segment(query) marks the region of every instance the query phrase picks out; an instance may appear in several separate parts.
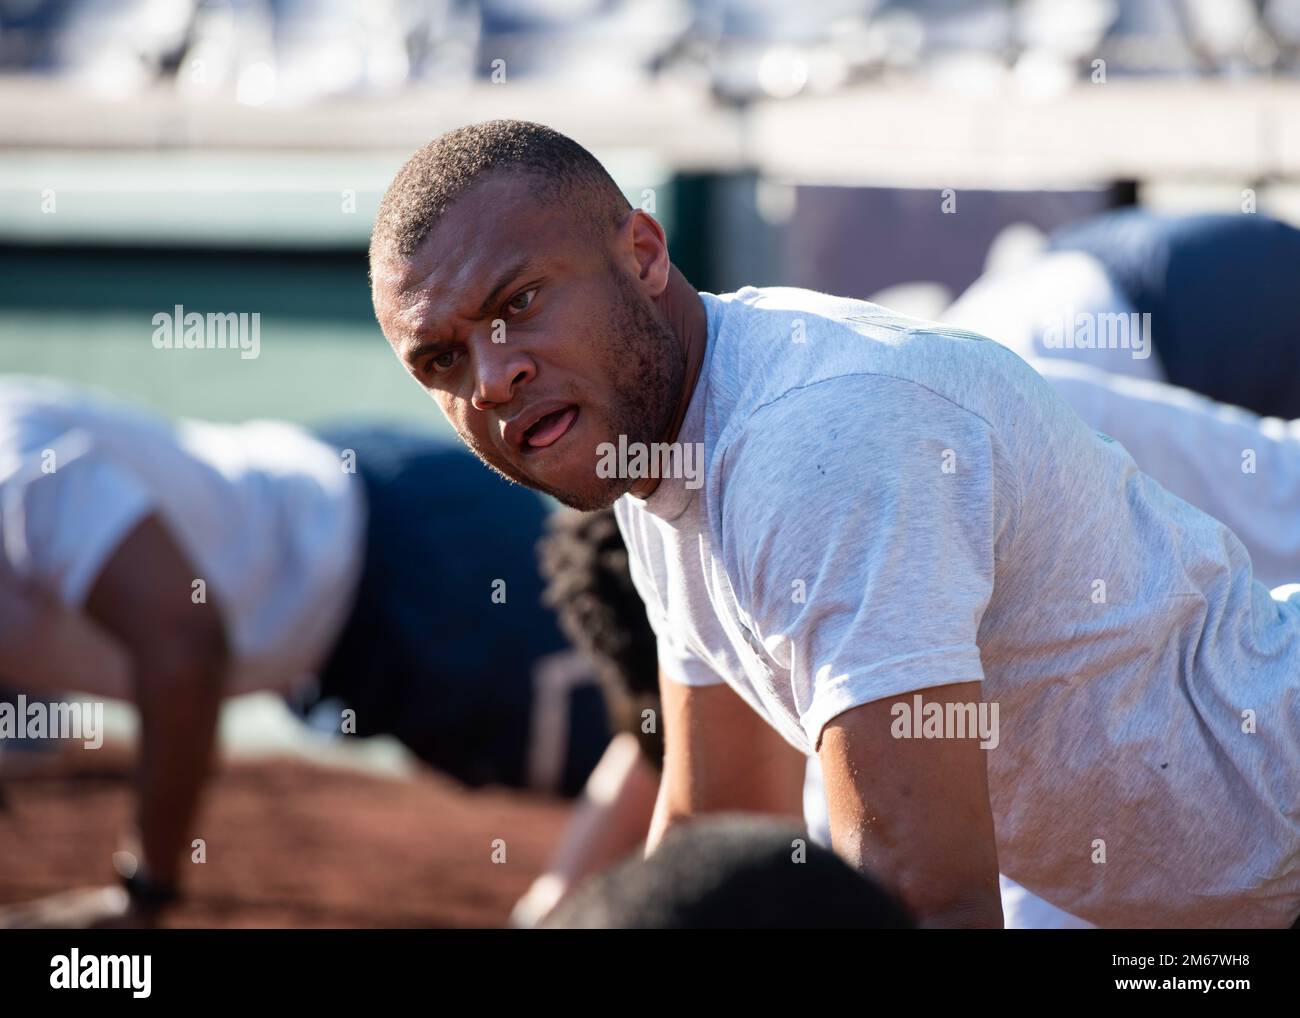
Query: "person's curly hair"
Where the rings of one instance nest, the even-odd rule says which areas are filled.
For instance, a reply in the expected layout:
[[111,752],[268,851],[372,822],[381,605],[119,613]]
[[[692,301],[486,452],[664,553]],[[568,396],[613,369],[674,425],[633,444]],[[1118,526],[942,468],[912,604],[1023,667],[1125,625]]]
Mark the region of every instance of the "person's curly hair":
[[562,632],[593,664],[604,696],[612,730],[635,734],[646,759],[658,768],[662,765],[663,749],[655,636],[631,577],[628,554],[611,509],[587,513],[565,510],[552,514],[538,546],[541,573],[546,585],[543,601],[556,612]]

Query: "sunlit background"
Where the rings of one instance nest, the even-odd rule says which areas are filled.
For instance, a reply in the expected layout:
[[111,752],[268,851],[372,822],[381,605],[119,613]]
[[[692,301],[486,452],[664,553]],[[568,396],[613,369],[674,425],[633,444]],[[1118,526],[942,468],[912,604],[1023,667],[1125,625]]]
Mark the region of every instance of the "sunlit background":
[[[915,2],[742,0],[236,0],[0,0],[0,370],[52,374],[101,385],[174,414],[229,420],[271,415],[309,423],[344,416],[392,417],[440,429],[441,417],[392,359],[372,319],[363,251],[380,194],[403,158],[442,130],[502,115],[543,121],[575,137],[606,163],[630,199],[665,223],[675,260],[701,290],[781,283],[873,298],[919,314],[937,314],[987,267],[1030,257],[1047,230],[1117,204],[1188,210],[1242,210],[1243,200],[1278,218],[1300,220],[1300,0],[919,0]],[[155,350],[151,317],[179,305],[187,311],[261,314],[260,356],[247,360],[228,350]]]

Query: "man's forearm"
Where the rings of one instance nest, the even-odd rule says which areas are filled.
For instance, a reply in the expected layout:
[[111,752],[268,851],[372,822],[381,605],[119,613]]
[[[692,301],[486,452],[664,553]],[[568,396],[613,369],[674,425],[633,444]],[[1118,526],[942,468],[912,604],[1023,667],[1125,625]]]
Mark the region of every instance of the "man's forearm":
[[807,759],[788,744],[746,703],[726,685],[688,686],[661,676],[660,686],[665,743],[663,772],[646,852],[653,851],[670,828],[700,815],[727,812],[761,813],[802,821],[802,792]]
[[980,893],[963,902],[918,917],[918,924],[921,928],[934,929],[1002,929],[1005,924],[999,895],[990,896]]
[[644,845],[657,799],[658,772],[643,758],[636,737],[623,731],[614,737],[587,782],[582,795],[575,804],[568,828],[548,867],[548,873],[561,881],[566,888],[574,886],[584,878],[621,860]]
[[943,929],[1001,929],[1004,925],[999,882],[995,873],[990,881],[971,876],[957,884],[952,881],[950,874],[939,871],[918,872],[910,861],[923,854],[917,849],[900,852],[885,850],[860,826],[837,825],[833,822],[833,848],[847,863],[873,881],[882,884],[906,909],[920,928]]
[[192,585],[197,573],[159,515],[146,516],[109,557],[86,599],[86,612],[118,640],[130,655],[132,692],[141,719],[138,830],[146,877],[157,883],[174,883],[209,764],[229,653],[220,606],[215,598],[192,600]]
[[142,664],[137,673],[137,700],[141,723],[139,773],[138,832],[146,877],[159,884],[176,884],[197,811],[202,788],[209,770],[222,691],[222,670],[218,661]]
[[658,846],[669,829],[682,819],[681,814],[673,810],[671,806],[666,776],[661,776],[659,791],[657,795],[646,843],[646,855],[651,854]]

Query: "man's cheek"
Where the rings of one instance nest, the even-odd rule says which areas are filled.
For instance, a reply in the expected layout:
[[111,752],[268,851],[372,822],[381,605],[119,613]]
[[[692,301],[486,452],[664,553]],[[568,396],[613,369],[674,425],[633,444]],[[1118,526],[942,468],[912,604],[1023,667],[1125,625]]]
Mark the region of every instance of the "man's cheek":
[[485,433],[480,429],[471,428],[464,421],[458,422],[453,421],[461,441],[481,459],[488,463],[499,464],[503,458],[491,440],[491,436]]
[[483,440],[481,436],[466,428],[457,427],[457,434],[464,445],[482,458],[489,458],[492,453],[490,446]]
[[433,393],[434,398],[445,418],[465,443],[474,446],[471,440],[472,432],[467,402],[442,392]]

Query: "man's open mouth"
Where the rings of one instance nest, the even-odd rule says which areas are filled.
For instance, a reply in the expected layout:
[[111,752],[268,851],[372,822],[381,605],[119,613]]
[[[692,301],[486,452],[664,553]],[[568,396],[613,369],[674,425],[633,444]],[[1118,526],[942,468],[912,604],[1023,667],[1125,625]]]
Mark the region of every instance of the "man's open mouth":
[[523,433],[522,450],[525,454],[552,446],[562,438],[572,427],[579,413],[577,405],[570,405],[544,415]]

